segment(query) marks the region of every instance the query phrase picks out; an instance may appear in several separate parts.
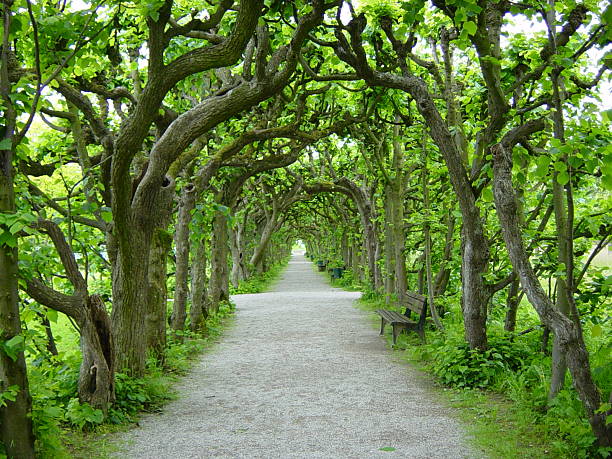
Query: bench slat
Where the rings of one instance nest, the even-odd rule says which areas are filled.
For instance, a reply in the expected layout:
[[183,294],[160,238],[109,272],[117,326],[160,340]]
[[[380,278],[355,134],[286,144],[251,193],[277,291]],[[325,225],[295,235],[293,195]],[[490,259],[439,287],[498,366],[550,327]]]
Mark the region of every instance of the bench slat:
[[408,291],[406,294],[406,307],[418,314],[421,314],[422,308],[426,301],[426,297],[417,293],[412,292]]
[[375,311],[381,318],[381,329],[380,334],[383,335],[386,322],[391,324],[393,328],[393,343],[396,344],[397,335],[403,330],[416,332],[420,337],[423,342],[425,342],[424,325],[425,327],[425,318],[427,314],[426,297],[417,293],[411,292],[406,292],[406,314],[410,310],[415,312],[420,315],[418,322],[409,319],[407,315],[403,315],[397,312],[383,309],[379,309]]
[[405,316],[395,311],[392,311],[380,309],[375,312],[386,320],[391,323],[397,322],[398,323],[415,323],[411,320]]

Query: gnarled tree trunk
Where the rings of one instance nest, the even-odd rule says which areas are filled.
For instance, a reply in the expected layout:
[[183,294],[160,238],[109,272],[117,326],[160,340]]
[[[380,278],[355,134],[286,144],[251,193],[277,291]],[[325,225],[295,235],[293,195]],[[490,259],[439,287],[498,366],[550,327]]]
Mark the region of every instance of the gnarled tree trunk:
[[207,278],[206,273],[207,257],[206,240],[201,236],[195,239],[193,245],[195,248],[192,267],[192,297],[190,313],[190,330],[195,331],[200,329],[204,321],[208,316],[207,309]]
[[226,215],[221,212],[217,211],[213,220],[213,230],[211,242],[211,272],[209,285],[208,308],[209,313],[216,313],[221,302],[229,300],[228,279],[228,234],[227,219]]
[[[150,280],[151,252],[154,236],[159,236],[167,231],[174,194],[175,181],[166,176],[158,188],[147,193],[141,192],[133,197],[133,208],[128,210],[129,222],[128,226],[124,220],[121,225],[116,223],[114,238],[117,243],[117,258],[112,268],[113,307],[111,318],[115,341],[116,367],[118,371],[126,371],[133,375],[142,375],[145,369],[146,357],[150,337],[146,317],[151,310],[151,306],[161,308],[161,298],[164,294],[162,285],[157,284],[156,303],[151,304]],[[166,259],[161,260],[162,250],[159,246],[154,259],[165,265]],[[158,279],[159,270],[153,275]]]
[[82,319],[77,322],[79,326],[81,335],[81,349],[83,360],[80,368],[78,386],[79,397],[82,402],[89,403],[92,407],[99,408],[106,414],[108,406],[115,400],[115,390],[114,381],[115,367],[114,346],[110,318],[101,299],[98,295],[92,295],[87,298],[83,305],[84,311]]
[[521,237],[520,219],[512,179],[512,143],[504,145],[503,141],[492,148],[494,163],[494,195],[496,208],[504,239],[513,267],[519,278],[529,300],[538,313],[543,324],[552,330],[562,351],[566,357],[566,362],[572,376],[574,385],[583,404],[594,433],[601,446],[612,446],[612,425],[606,425],[606,416],[610,413],[595,413],[601,406],[600,393],[592,378],[588,355],[580,327],[555,307],[544,291],[532,267]]
[[384,281],[385,299],[388,304],[390,302],[392,294],[396,293],[395,286],[396,286],[395,245],[400,241],[395,241],[393,229],[393,212],[395,204],[393,201],[393,194],[391,190],[391,185],[387,184],[385,188],[384,209],[385,213],[384,230],[384,260],[385,272]]
[[147,349],[152,351],[156,358],[163,361],[166,344],[166,334],[168,301],[167,282],[167,265],[168,255],[171,249],[172,239],[171,235],[163,229],[157,228],[154,233],[149,258],[150,265],[148,275],[148,303],[145,317],[146,335],[146,345]]
[[175,234],[175,253],[176,261],[175,290],[173,306],[173,310],[171,318],[171,326],[173,330],[182,330],[185,326],[188,292],[189,244],[189,224],[191,221],[191,214],[195,206],[195,186],[188,184],[182,188],[182,194],[179,201],[179,209]]
[[[23,348],[16,344],[13,357],[0,350],[0,393],[10,388],[16,390],[15,400],[6,402],[6,406],[0,406],[0,440],[4,444],[9,457],[29,459],[34,457],[34,438],[32,428],[31,411],[32,401],[30,396],[26,365]],[[13,12],[16,8],[12,0],[2,0],[2,46],[0,46],[0,100],[3,106],[2,132],[0,134],[0,141],[8,142],[9,146],[0,150],[0,213],[14,214],[16,210],[14,188],[14,166],[16,141],[14,137],[16,133],[18,110],[11,97],[16,93],[9,75],[10,61],[14,58],[9,31],[11,29]],[[16,243],[12,246],[2,243],[0,247],[0,342],[20,339],[21,331],[18,291],[18,251]],[[0,233],[9,232],[8,226],[0,225]]]
[[445,239],[445,244],[443,252],[443,257],[434,281],[435,296],[439,296],[444,294],[450,278],[450,270],[447,265],[451,259],[454,242],[454,238],[455,218],[450,209],[449,209],[446,220],[447,228]]
[[508,332],[514,332],[516,327],[516,320],[518,308],[520,301],[519,290],[520,292],[520,282],[518,278],[511,283],[507,293],[506,308],[507,308],[504,323],[504,330]]
[[115,362],[112,330],[109,316],[102,300],[98,295],[88,295],[86,291],[79,288],[74,295],[66,295],[49,288],[41,281],[35,278],[27,281],[26,286],[26,292],[37,302],[50,308],[66,314],[74,320],[80,331],[80,345],[83,359],[80,368],[78,384],[78,392],[80,400],[100,409],[105,413],[115,397],[114,386]]
[[25,289],[28,295],[40,304],[65,314],[74,320],[80,331],[80,341],[83,360],[80,369],[78,385],[79,398],[106,413],[108,406],[114,399],[114,382],[115,362],[112,330],[109,317],[102,300],[98,295],[89,295],[86,282],[80,271],[73,253],[58,225],[51,221],[39,220],[38,227],[48,234],[57,250],[65,270],[67,276],[74,288],[74,294],[68,296],[49,287],[42,281],[36,278],[27,279]]

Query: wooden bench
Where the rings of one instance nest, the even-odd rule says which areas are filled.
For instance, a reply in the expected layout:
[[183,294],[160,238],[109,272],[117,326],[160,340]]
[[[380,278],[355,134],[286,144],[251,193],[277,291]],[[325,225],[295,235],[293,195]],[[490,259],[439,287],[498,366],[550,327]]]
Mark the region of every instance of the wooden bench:
[[[425,296],[411,292],[407,292],[407,297],[406,310],[404,314],[389,310],[379,309],[375,311],[381,318],[381,326],[380,335],[384,335],[384,330],[387,323],[391,324],[393,328],[393,343],[395,346],[399,334],[402,330],[406,331],[413,331],[418,334],[422,342],[425,342],[425,336],[424,329],[427,312],[427,300]],[[411,311],[420,315],[417,323],[409,318]]]

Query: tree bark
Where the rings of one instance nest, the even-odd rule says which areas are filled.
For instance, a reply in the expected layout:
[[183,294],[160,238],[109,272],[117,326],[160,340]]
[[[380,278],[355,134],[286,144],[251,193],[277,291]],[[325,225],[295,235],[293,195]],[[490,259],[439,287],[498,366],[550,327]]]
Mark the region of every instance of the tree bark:
[[149,311],[149,265],[151,242],[153,230],[132,230],[126,234],[118,235],[118,238],[129,238],[129,242],[119,245],[116,263],[113,267],[112,279],[113,301],[113,307],[111,317],[113,330],[115,333],[116,363],[118,371],[138,376],[143,374],[145,366],[148,333],[147,332],[146,316]]
[[437,272],[434,283],[435,287],[435,295],[440,296],[444,294],[450,278],[450,270],[447,263],[451,260],[454,241],[455,217],[452,212],[452,209],[449,209],[446,220],[447,230],[445,238],[445,244],[443,252],[443,257]]
[[376,217],[375,213],[375,209],[366,192],[362,187],[343,177],[335,182],[345,189],[345,194],[350,194],[357,206],[361,221],[364,235],[364,247],[367,260],[368,274],[368,278],[372,287],[377,291],[381,289],[383,285],[382,278],[378,264],[378,258],[380,254],[380,243],[378,239],[378,229],[375,221]]
[[519,293],[520,289],[520,280],[517,278],[511,283],[507,293],[506,308],[507,308],[506,313],[504,324],[504,330],[511,333],[515,331],[516,325],[516,320],[518,308],[520,301]]
[[274,233],[278,228],[279,223],[278,219],[279,217],[276,212],[273,212],[269,219],[267,219],[261,233],[258,243],[252,256],[250,262],[256,272],[263,272],[263,266],[264,256],[271,238]]
[[[34,458],[34,438],[32,430],[31,411],[32,402],[29,389],[26,366],[23,350],[17,349],[15,360],[4,352],[0,351],[0,392],[16,388],[17,392],[15,401],[7,401],[5,406],[0,406],[0,440],[4,444],[8,458]],[[12,248],[5,245],[0,245],[0,306],[0,342],[5,342],[21,335],[21,327],[17,289],[18,276],[17,255],[17,248]],[[12,186],[11,162],[6,161],[6,152],[2,150],[0,178],[0,212],[14,212],[12,196]],[[4,228],[0,226],[0,230],[9,230]]]
[[435,325],[440,330],[445,330],[441,322],[435,305],[434,296],[434,289],[432,269],[431,254],[432,249],[431,246],[430,223],[430,211],[429,192],[427,164],[427,158],[423,153],[422,162],[421,177],[423,194],[424,216],[425,220],[424,225],[424,230],[425,248],[424,252],[425,258],[425,264],[427,291],[427,295],[430,312]]
[[190,313],[190,329],[195,332],[201,329],[204,321],[208,316],[207,309],[207,278],[206,273],[207,257],[206,240],[203,235],[198,235],[194,238],[193,245],[195,247],[192,268],[192,299]]
[[[131,225],[120,233],[116,226],[114,237],[117,242],[117,258],[113,268],[112,286],[113,290],[113,308],[111,317],[115,340],[116,367],[118,371],[125,371],[135,376],[142,375],[145,369],[146,355],[149,343],[154,343],[157,339],[149,335],[149,331],[155,333],[154,329],[148,327],[146,317],[152,312],[151,307],[156,308],[153,314],[159,317],[162,308],[165,312],[166,304],[162,304],[162,298],[168,295],[164,292],[166,279],[162,282],[160,271],[165,270],[166,257],[163,253],[164,241],[157,238],[155,254],[152,255],[153,239],[166,234],[174,193],[174,180],[166,178],[157,193],[149,195],[140,203],[148,210],[141,212],[131,211]],[[151,298],[150,286],[153,278],[155,283],[154,302],[150,304]],[[150,272],[152,258],[156,266],[151,278]],[[160,326],[155,330],[162,331]],[[160,335],[158,339],[165,339]]]
[[348,238],[346,229],[344,229],[342,233],[341,240],[341,252],[342,260],[344,264],[346,267],[350,266],[350,247],[348,243]]
[[231,238],[230,245],[232,260],[231,281],[234,288],[238,288],[240,282],[248,278],[248,271],[245,265],[244,229],[245,230],[246,221],[239,221],[236,227],[231,233]]
[[399,304],[405,304],[408,289],[405,252],[404,212],[403,191],[403,176],[392,186],[390,199],[393,201],[392,212],[393,252],[394,259],[395,277],[395,290]]
[[211,314],[217,313],[221,302],[229,300],[229,294],[227,282],[228,278],[228,228],[227,217],[223,212],[216,211],[213,221],[213,230],[211,242],[211,271],[209,287],[209,293],[207,310]]
[[183,187],[182,194],[179,201],[179,209],[175,234],[175,255],[176,261],[175,290],[173,306],[173,310],[171,318],[171,326],[173,330],[184,330],[187,312],[188,284],[189,254],[189,227],[192,212],[195,207],[195,188],[191,183]]
[[[558,180],[559,173],[555,170],[552,176],[553,204],[557,239],[558,262],[566,267],[565,272],[556,276],[556,307],[560,312],[569,317],[571,313],[572,294],[570,286],[571,282],[569,276],[573,276],[573,271],[566,269],[573,266],[573,256],[570,243],[570,229],[568,219],[568,209],[564,191]],[[567,365],[561,344],[555,333],[553,340],[551,371],[551,383],[548,397],[551,401],[563,388],[567,371]],[[562,104],[559,93],[558,70],[554,69],[552,78],[555,106],[553,115],[554,137],[564,143],[564,127],[562,111]]]
[[[23,458],[28,459],[34,457],[34,438],[32,429],[31,410],[32,402],[29,389],[26,365],[23,349],[18,346],[15,350],[14,359],[0,349],[0,392],[16,388],[16,397],[14,401],[7,401],[5,406],[0,406],[0,440],[4,445],[9,458]],[[13,90],[9,77],[9,62],[11,50],[9,35],[11,25],[13,0],[3,0],[2,5],[3,30],[0,65],[0,95],[3,107],[3,130],[0,140],[9,142],[11,146],[0,151],[0,214],[15,214],[14,175],[13,163],[15,156],[15,131],[18,114],[11,98]],[[18,292],[18,249],[16,240],[14,245],[0,244],[0,343],[21,337],[21,328]],[[9,232],[8,225],[0,225],[0,233]]]
[[115,388],[114,384],[115,366],[114,345],[110,319],[102,300],[97,294],[88,297],[84,305],[84,314],[82,320],[78,322],[81,334],[81,349],[83,360],[80,369],[78,385],[79,399],[83,402],[89,403],[92,407],[102,409],[105,415],[109,406],[115,399]]
[[155,356],[160,362],[164,360],[164,354],[167,341],[166,334],[168,302],[167,279],[167,262],[172,242],[172,237],[165,229],[157,228],[154,233],[149,258],[148,284],[144,287],[148,290],[148,303],[145,317],[146,337],[146,348],[152,351]]
[[384,280],[385,300],[388,305],[391,301],[391,297],[396,291],[396,281],[395,248],[396,242],[394,238],[393,227],[393,221],[394,207],[396,204],[393,200],[394,196],[391,190],[391,184],[385,185],[384,206],[385,217],[384,226],[384,257],[385,273]]
[[97,294],[89,296],[84,288],[84,279],[82,285],[76,284],[74,295],[66,295],[48,287],[40,280],[33,278],[26,281],[26,293],[38,303],[72,317],[80,330],[80,345],[83,359],[80,368],[78,384],[78,392],[80,400],[100,409],[106,414],[109,405],[113,402],[115,397],[114,386],[115,361],[112,330],[109,316],[102,300]]
[[487,340],[486,325],[490,290],[484,281],[483,274],[487,271],[489,258],[488,243],[482,231],[481,221],[475,225],[465,224],[466,216],[463,215],[464,222],[461,230],[462,238],[461,250],[462,254],[462,265],[461,269],[462,279],[462,294],[461,303],[464,320],[465,337],[471,349],[483,350],[487,348]]

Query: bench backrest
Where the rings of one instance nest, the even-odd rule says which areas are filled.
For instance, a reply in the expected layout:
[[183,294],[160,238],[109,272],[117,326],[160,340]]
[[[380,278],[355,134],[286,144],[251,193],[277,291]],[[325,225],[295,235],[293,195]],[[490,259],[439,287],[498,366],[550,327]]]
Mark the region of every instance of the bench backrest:
[[412,311],[420,315],[426,312],[425,306],[427,299],[426,297],[417,293],[412,292],[408,291],[406,294],[406,307]]

